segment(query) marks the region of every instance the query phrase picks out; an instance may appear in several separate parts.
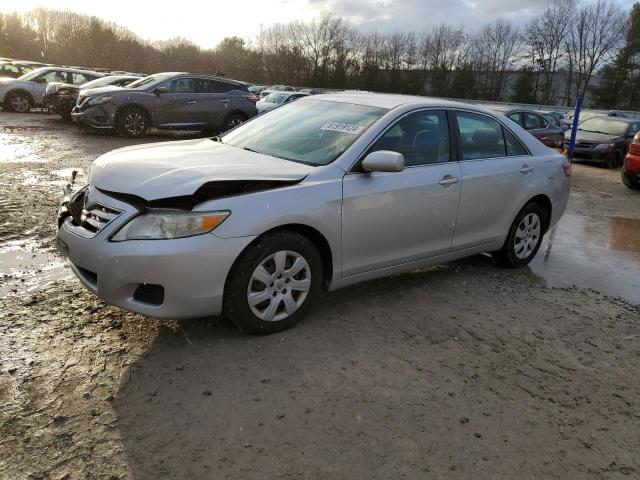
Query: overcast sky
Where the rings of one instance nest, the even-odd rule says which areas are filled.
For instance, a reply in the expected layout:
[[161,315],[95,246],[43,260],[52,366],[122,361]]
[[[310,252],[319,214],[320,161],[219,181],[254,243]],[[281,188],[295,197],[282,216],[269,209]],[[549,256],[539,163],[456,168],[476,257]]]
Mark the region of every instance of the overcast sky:
[[[250,40],[261,28],[278,22],[284,23],[295,20],[309,20],[324,13],[332,13],[360,26],[364,30],[411,30],[419,32],[427,27],[444,22],[472,30],[485,23],[503,17],[521,24],[542,11],[546,4],[545,0],[318,0],[216,0],[202,1],[182,0],[178,2],[115,0],[47,0],[0,0],[0,10],[5,11],[17,10],[23,12],[41,5],[51,8],[73,10],[80,13],[91,14],[126,27],[142,37],[151,40],[164,40],[177,36],[185,37],[204,47],[213,47],[224,37],[234,35]],[[635,0],[615,0],[622,8],[630,9]]]

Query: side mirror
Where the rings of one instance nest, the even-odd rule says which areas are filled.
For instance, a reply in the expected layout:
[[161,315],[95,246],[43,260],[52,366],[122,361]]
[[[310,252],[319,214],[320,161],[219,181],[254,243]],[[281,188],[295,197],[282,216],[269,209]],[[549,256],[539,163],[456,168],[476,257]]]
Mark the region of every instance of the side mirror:
[[364,159],[361,164],[362,168],[365,172],[400,172],[404,170],[404,157],[401,153],[384,150],[369,153]]
[[159,87],[154,90],[154,94],[157,96],[168,93],[168,89],[165,87]]

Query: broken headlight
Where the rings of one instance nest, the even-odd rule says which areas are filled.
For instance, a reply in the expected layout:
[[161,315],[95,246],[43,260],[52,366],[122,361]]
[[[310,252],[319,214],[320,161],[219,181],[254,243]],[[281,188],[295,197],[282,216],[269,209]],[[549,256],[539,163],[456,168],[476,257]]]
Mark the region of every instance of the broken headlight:
[[226,219],[230,213],[229,211],[199,212],[172,210],[151,210],[133,218],[120,229],[110,240],[114,241],[137,240],[148,240],[171,239],[187,237],[208,233],[212,231]]

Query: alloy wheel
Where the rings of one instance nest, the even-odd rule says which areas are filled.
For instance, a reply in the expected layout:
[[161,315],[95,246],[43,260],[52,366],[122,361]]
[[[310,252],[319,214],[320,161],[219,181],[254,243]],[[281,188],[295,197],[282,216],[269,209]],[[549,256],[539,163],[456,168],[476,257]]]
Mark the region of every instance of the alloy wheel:
[[247,292],[247,302],[254,315],[264,321],[282,321],[297,311],[307,298],[311,285],[311,269],[306,259],[297,252],[286,250],[288,251],[279,251],[262,260],[255,269],[249,281]]
[[528,258],[535,249],[540,238],[541,230],[541,224],[540,217],[535,213],[528,213],[521,221],[516,230],[514,241],[514,252],[517,257],[522,260]]
[[135,137],[140,135],[144,132],[145,126],[145,119],[143,115],[137,112],[128,112],[124,118],[124,130],[130,135]]
[[11,100],[11,105],[12,109],[16,112],[23,113],[27,112],[29,109],[29,100],[26,96],[20,95],[15,95]]
[[235,116],[231,118],[228,123],[229,129],[230,129],[234,128],[243,123],[243,119],[238,116]]

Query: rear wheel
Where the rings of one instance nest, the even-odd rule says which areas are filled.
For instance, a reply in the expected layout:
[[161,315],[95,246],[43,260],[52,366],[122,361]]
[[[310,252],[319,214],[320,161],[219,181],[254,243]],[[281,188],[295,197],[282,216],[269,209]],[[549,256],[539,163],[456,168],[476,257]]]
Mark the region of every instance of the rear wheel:
[[26,113],[31,109],[33,105],[33,101],[31,97],[28,93],[22,92],[12,92],[7,95],[4,104],[5,108],[10,111],[20,113]]
[[527,265],[536,255],[540,247],[544,233],[544,229],[547,222],[547,212],[537,203],[529,203],[519,212],[511,226],[505,243],[501,250],[492,254],[497,264],[501,266],[512,268],[517,268]]
[[135,138],[139,138],[144,136],[149,125],[146,112],[140,108],[136,107],[127,107],[118,115],[117,126],[118,132],[123,136]]
[[237,112],[235,112],[228,115],[224,119],[222,127],[222,131],[225,132],[234,128],[241,124],[246,120],[246,116]]
[[264,334],[277,332],[293,326],[306,314],[311,304],[320,293],[322,278],[322,264],[319,252],[309,239],[295,232],[281,232],[266,235],[254,244],[238,259],[231,272],[225,289],[224,302],[224,316],[237,324],[247,333]]

